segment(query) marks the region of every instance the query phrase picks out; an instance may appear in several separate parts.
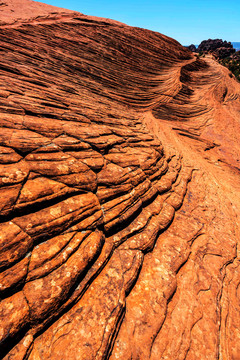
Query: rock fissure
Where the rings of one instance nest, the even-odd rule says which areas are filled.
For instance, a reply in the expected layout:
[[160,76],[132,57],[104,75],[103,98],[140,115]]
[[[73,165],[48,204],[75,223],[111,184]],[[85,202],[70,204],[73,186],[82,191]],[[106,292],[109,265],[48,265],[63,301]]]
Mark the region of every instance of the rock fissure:
[[92,17],[28,0],[5,0],[1,8],[0,113],[0,217],[0,288],[3,299],[0,304],[0,336],[4,344],[0,346],[4,360],[107,359],[128,359],[237,360],[240,352],[239,291],[238,234],[240,194],[239,179],[239,110],[240,86],[226,69],[209,56],[200,59],[174,40],[158,33],[132,27],[110,20]]

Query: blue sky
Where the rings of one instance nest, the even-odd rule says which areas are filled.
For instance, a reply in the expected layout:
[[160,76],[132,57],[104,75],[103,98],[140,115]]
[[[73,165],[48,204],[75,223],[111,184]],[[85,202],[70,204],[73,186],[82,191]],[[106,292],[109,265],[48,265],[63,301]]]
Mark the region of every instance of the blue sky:
[[41,0],[41,2],[81,12],[85,14],[109,18],[123,22],[129,25],[145,28],[159,32],[174,38],[184,45],[187,45],[191,43],[198,44],[203,40],[210,38],[222,38],[223,40],[240,42],[240,0],[183,0],[147,0],[120,0],[122,1],[98,0]]

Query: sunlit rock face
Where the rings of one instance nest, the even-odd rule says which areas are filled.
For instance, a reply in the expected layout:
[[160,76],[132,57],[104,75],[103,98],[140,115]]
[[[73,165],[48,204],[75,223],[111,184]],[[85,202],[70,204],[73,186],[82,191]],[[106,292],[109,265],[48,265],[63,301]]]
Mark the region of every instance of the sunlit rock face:
[[227,70],[208,57],[200,60],[174,40],[158,33],[132,27],[110,20],[92,17],[26,0],[5,0],[0,3],[0,78],[0,217],[0,291],[1,295],[0,312],[1,358],[10,360],[98,360],[103,359],[238,360],[240,352],[239,286],[240,278],[239,255],[238,251],[240,192],[239,178],[240,86]]

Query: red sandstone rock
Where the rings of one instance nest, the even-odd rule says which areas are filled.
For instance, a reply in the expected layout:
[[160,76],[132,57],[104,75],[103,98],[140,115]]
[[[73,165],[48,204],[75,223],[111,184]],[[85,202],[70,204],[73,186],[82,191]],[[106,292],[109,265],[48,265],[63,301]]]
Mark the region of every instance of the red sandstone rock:
[[239,143],[240,85],[230,76],[228,71],[210,58],[201,61],[174,40],[158,33],[125,25],[111,20],[92,17],[28,0],[3,0],[0,4],[0,43],[2,55],[0,59],[0,272],[0,357],[9,360],[103,359],[236,360],[240,359],[239,274],[239,218],[240,196],[239,175],[240,147]]

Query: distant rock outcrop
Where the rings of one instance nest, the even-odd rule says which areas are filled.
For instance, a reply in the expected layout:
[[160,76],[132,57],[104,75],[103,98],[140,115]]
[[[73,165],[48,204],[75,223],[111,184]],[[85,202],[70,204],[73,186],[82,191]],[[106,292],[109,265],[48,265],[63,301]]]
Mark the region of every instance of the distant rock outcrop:
[[197,49],[195,45],[193,44],[192,44],[187,47],[190,51],[195,52],[197,51]]
[[197,51],[200,53],[211,53],[215,55],[215,57],[219,58],[223,58],[229,56],[235,52],[235,50],[232,45],[231,42],[224,41],[220,39],[210,39],[202,41],[198,47]]
[[147,30],[128,26],[112,20],[92,17],[26,0],[4,0],[0,9],[0,127],[0,358],[6,360],[164,360],[238,360],[240,352],[240,255],[239,251],[240,195],[239,175],[240,169],[240,84],[228,75],[230,71],[211,58],[201,59],[169,37]]

